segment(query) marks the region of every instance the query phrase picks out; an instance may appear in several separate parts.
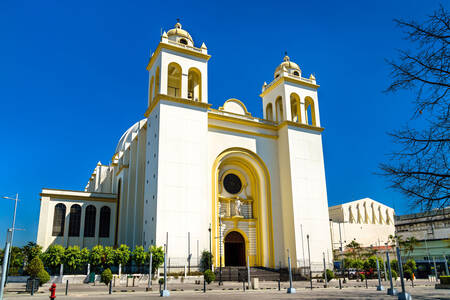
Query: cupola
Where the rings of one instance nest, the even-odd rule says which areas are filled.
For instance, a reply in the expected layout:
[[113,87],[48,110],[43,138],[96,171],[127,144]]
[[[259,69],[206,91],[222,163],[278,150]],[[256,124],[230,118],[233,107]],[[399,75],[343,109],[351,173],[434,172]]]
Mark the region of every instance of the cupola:
[[290,60],[289,56],[286,54],[283,59],[283,61],[276,69],[274,73],[274,78],[276,78],[280,76],[280,74],[283,70],[287,72],[292,75],[296,76],[301,77],[301,70],[299,66],[295,63],[291,61]]
[[193,40],[191,36],[186,30],[182,29],[182,26],[178,21],[175,25],[175,27],[167,32],[168,39],[184,45],[194,46],[194,44]]

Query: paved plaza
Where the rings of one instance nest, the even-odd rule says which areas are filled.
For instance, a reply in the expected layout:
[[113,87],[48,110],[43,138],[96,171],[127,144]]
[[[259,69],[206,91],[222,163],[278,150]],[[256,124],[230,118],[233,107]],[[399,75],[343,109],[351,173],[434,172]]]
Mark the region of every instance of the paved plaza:
[[[260,300],[265,299],[382,299],[398,299],[395,297],[386,295],[386,291],[380,292],[375,291],[376,280],[369,280],[367,289],[364,283],[353,281],[347,283],[343,289],[339,289],[335,280],[328,288],[324,288],[322,283],[315,282],[313,290],[309,289],[309,282],[295,282],[294,286],[297,290],[297,294],[287,294],[285,289],[289,286],[285,282],[281,284],[281,290],[279,291],[277,282],[261,282],[259,290],[242,290],[242,283],[232,282],[225,282],[223,286],[213,283],[207,286],[207,292],[203,294],[201,285],[189,284],[173,284],[168,287],[171,294],[170,298],[179,299],[256,299]],[[82,298],[87,299],[120,299],[125,297],[129,299],[136,299],[159,298],[158,286],[154,286],[154,291],[146,292],[144,286],[136,287],[114,287],[112,295],[108,295],[108,288],[104,285],[93,285],[83,284],[70,286],[68,296],[65,296],[65,285],[58,284],[57,289],[57,298],[69,300]],[[434,283],[423,281],[418,281],[414,288],[408,283],[407,290],[413,297],[413,299],[450,299],[450,290],[438,290],[434,288]],[[49,299],[48,284],[41,288],[39,292],[33,296],[23,293],[24,288],[24,284],[10,284],[6,291],[5,299]]]

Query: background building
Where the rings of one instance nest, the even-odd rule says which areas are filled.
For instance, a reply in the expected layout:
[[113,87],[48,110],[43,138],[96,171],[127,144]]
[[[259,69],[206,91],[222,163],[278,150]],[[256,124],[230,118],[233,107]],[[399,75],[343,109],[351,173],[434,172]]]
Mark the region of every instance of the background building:
[[343,248],[352,241],[355,241],[363,247],[376,247],[380,250],[385,249],[385,243],[388,242],[389,235],[395,235],[394,216],[395,213],[393,209],[381,203],[369,198],[365,198],[335,206],[329,207],[330,227],[332,240],[333,250],[339,250],[342,239]]
[[432,274],[431,269],[435,262],[439,272],[445,273],[445,261],[450,259],[450,207],[442,209],[437,209],[430,211],[420,213],[397,216],[395,218],[395,225],[397,234],[404,242],[413,237],[418,241],[413,246],[412,252],[404,249],[401,253],[408,258],[412,258],[417,262],[419,275]]

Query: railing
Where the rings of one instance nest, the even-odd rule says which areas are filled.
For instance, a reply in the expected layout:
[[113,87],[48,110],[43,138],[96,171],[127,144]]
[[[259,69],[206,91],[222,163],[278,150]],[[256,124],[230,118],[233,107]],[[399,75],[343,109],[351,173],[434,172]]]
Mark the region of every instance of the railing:
[[167,40],[168,43],[174,45],[178,46],[179,47],[184,48],[198,52],[202,53],[202,49],[201,48],[193,47],[195,46],[185,45],[171,40]]
[[[312,84],[317,84],[314,81],[314,80],[297,76],[287,73],[287,77],[286,75],[285,77],[295,78],[294,79],[298,80]],[[267,85],[266,84],[265,90],[267,89],[275,83],[280,77],[276,77],[274,80]]]
[[246,115],[242,115],[225,111],[222,110],[210,109],[210,113],[211,112],[218,115],[227,116],[241,119],[255,122],[270,125],[275,125],[275,122],[259,118],[251,116]]
[[240,208],[240,212],[237,212],[236,205],[236,200],[228,199],[221,199],[219,202],[219,213],[222,217],[226,218],[237,217],[235,216],[242,217],[245,219],[253,219],[253,203],[250,201],[241,201]]

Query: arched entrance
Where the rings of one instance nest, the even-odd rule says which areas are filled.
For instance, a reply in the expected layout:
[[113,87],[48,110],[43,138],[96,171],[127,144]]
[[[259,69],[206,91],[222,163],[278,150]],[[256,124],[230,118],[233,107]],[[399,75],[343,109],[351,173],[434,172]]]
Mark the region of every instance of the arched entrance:
[[245,259],[245,239],[239,232],[233,231],[226,235],[224,242],[225,246],[225,266],[246,266]]

